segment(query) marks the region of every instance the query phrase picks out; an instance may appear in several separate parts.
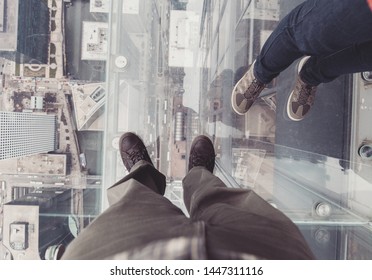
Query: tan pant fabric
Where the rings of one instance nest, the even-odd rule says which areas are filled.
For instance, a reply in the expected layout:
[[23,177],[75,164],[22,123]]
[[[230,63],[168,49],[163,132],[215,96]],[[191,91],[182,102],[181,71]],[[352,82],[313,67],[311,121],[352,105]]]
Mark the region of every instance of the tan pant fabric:
[[183,180],[185,204],[190,214],[190,218],[186,217],[180,209],[175,206],[166,198],[162,196],[165,188],[165,177],[152,166],[144,161],[140,161],[132,169],[130,174],[108,189],[108,196],[110,207],[100,215],[68,246],[62,259],[104,259],[116,254],[141,247],[153,242],[180,237],[198,237],[205,239],[207,258],[218,258],[222,251],[251,254],[268,259],[310,259],[315,258],[298,229],[286,216],[262,199],[252,191],[248,190],[227,188],[222,181],[203,167],[194,167]]

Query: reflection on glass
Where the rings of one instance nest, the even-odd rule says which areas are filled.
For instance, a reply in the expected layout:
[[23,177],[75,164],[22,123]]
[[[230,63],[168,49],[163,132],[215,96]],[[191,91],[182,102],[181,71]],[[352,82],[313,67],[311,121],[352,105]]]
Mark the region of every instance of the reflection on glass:
[[193,138],[200,134],[209,135],[213,140],[217,154],[216,173],[231,186],[237,188],[251,188],[297,223],[319,258],[330,259],[345,259],[371,258],[371,237],[372,163],[369,159],[372,136],[369,124],[372,100],[370,75],[367,71],[354,78],[342,77],[320,88],[315,107],[307,119],[299,123],[292,122],[285,117],[284,106],[294,81],[296,65],[291,66],[269,85],[246,115],[238,116],[231,110],[231,90],[247,69],[276,25],[299,1],[258,0],[220,1],[175,0],[169,1],[121,1],[45,0],[11,1],[0,0],[0,139],[2,157],[0,161],[0,224],[0,257],[7,259],[55,259],[63,252],[63,248],[106,207],[105,189],[126,174],[118,150],[118,140],[123,132],[132,131],[141,136],[155,165],[168,178],[167,197],[185,211],[182,199],[182,179],[186,173],[188,153]]

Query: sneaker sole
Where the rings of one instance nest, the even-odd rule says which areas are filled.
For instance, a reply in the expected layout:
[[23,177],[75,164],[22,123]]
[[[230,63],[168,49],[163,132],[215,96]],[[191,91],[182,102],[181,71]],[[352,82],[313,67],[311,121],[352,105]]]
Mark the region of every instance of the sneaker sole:
[[[286,113],[286,115],[290,120],[295,121],[299,121],[303,120],[303,118],[299,119],[295,119],[292,117],[291,116],[289,112],[291,111],[290,108],[291,103],[289,102],[293,94],[294,90],[292,90],[287,100]],[[301,59],[297,65],[297,74],[298,76],[303,66],[310,57],[311,56],[306,56],[302,58]],[[297,80],[297,77],[296,78]]]
[[288,113],[292,110],[290,109],[291,103],[288,101],[290,100],[292,95],[293,95],[294,91],[292,90],[291,94],[289,95],[286,108],[287,108],[286,113],[286,115],[290,120],[295,121],[300,121],[304,118],[300,119],[295,119]]
[[236,114],[237,112],[237,114],[242,116],[246,114],[247,113],[241,113],[237,111],[233,105],[234,103],[235,105],[234,98],[235,94],[234,93],[237,88],[239,84],[244,78],[244,77],[247,72],[245,73],[244,73],[243,77],[237,82],[232,91],[231,97],[231,101],[232,109],[233,109]]
[[301,58],[299,62],[298,61],[297,70],[297,74],[299,74],[303,66],[310,57],[311,56],[306,56],[302,58]]

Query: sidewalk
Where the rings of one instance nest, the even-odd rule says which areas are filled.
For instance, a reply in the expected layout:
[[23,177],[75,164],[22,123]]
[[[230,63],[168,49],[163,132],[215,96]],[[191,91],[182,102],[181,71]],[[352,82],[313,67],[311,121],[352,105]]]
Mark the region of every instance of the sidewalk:
[[51,29],[50,40],[50,46],[54,43],[55,49],[55,53],[52,53],[53,50],[49,47],[49,67],[47,67],[47,77],[56,79],[64,77],[63,73],[64,67],[64,30],[63,26],[64,22],[63,13],[64,5],[63,0],[48,0],[48,6],[50,9],[50,25]]

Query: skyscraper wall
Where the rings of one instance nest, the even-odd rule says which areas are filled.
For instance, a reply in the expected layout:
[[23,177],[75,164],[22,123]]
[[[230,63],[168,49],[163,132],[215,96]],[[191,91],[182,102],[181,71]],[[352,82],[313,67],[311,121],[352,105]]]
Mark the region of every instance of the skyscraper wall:
[[19,157],[23,156],[49,152],[56,149],[56,115],[41,115],[28,113],[8,112],[0,112],[0,160]]

